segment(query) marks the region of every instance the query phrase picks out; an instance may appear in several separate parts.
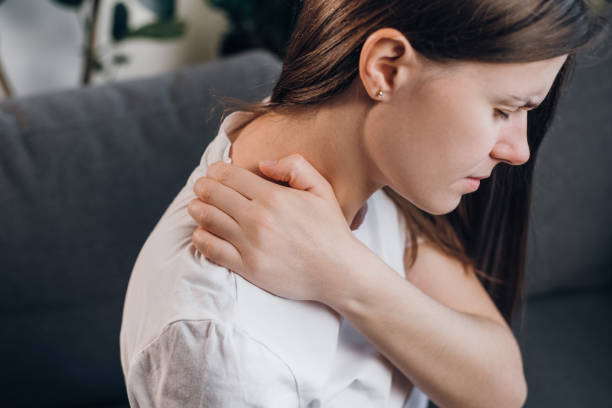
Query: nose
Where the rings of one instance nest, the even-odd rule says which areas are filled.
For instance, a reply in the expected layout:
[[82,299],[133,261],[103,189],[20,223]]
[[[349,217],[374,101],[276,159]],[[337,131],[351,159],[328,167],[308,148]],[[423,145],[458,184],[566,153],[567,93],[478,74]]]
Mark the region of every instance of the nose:
[[509,119],[504,123],[500,129],[500,133],[498,141],[491,152],[491,156],[512,165],[521,165],[527,162],[530,156],[530,151],[527,136],[527,111],[523,110],[510,115]]

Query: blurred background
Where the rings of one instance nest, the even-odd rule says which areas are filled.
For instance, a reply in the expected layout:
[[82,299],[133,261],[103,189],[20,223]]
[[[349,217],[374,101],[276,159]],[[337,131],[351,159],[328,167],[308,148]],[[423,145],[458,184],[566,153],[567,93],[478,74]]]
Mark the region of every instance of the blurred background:
[[[129,407],[119,360],[119,333],[125,292],[132,267],[145,240],[199,161],[206,146],[217,133],[221,111],[215,108],[223,95],[256,102],[269,95],[281,70],[284,50],[301,4],[300,0],[0,0],[0,279],[1,342],[0,405],[11,407]],[[521,347],[528,386],[527,407],[612,407],[610,363],[612,358],[612,222],[609,215],[612,198],[612,37],[598,52],[581,54],[578,67],[541,149],[536,167],[529,232],[524,304],[512,326]]]
[[0,100],[7,98],[130,78],[151,76],[238,52],[250,48],[264,48],[280,55],[290,32],[299,1],[289,0],[258,1],[222,0],[0,0]]

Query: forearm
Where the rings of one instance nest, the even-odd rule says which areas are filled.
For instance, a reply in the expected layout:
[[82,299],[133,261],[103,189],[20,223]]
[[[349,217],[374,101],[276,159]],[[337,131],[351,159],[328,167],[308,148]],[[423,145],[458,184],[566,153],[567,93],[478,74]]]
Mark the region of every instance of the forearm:
[[[347,319],[414,384],[422,390],[439,406],[444,408],[461,407],[518,407],[523,405],[526,394],[520,351],[510,330],[496,322],[485,318],[456,311],[431,298],[400,276],[371,252],[353,263],[363,270],[369,270],[366,279],[363,273],[355,274],[330,305]],[[354,273],[356,269],[352,269],[348,274]]]

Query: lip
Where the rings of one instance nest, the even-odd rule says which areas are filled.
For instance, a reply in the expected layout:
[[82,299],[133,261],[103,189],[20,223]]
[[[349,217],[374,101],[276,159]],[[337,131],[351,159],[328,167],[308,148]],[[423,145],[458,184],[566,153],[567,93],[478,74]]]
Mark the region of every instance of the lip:
[[474,191],[478,189],[480,185],[480,179],[472,177],[468,177],[464,179],[468,182],[467,183],[471,188]]

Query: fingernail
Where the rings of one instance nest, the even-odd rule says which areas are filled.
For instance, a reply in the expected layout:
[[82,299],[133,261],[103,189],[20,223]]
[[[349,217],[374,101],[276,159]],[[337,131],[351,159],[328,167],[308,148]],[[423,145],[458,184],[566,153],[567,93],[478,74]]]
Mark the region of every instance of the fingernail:
[[273,166],[277,164],[278,162],[278,160],[267,160],[260,162],[261,165],[266,166]]

